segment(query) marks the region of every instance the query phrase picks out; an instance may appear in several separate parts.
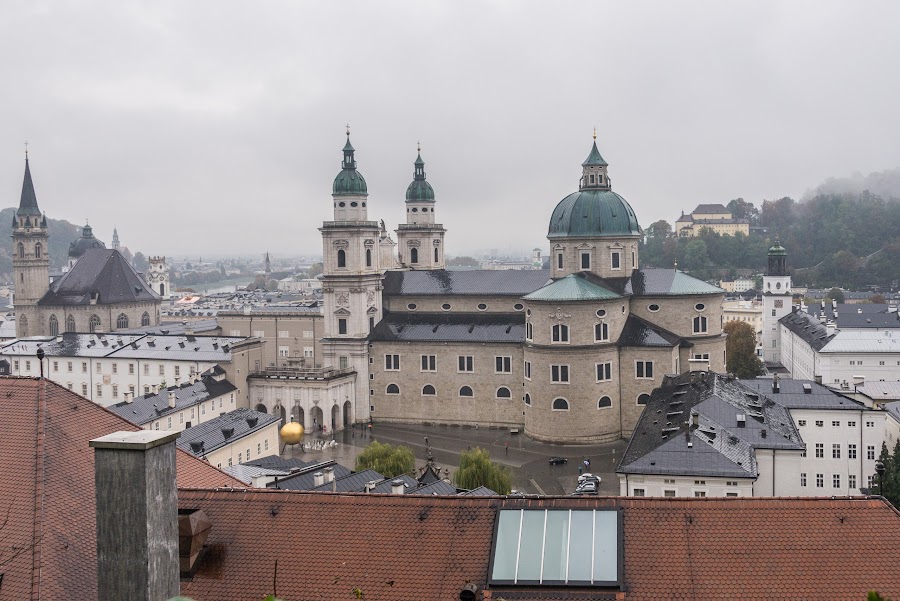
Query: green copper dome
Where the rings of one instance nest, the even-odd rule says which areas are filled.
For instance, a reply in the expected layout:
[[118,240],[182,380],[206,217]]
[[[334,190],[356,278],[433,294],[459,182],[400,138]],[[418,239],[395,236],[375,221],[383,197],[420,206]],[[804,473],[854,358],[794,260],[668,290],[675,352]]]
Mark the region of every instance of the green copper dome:
[[354,154],[355,150],[350,143],[348,129],[348,134],[347,141],[343,150],[344,158],[342,164],[342,170],[336,177],[333,183],[333,195],[367,195],[367,186],[364,177],[357,171]]
[[596,237],[641,235],[642,232],[633,209],[625,199],[611,190],[588,189],[570,194],[559,202],[551,216],[548,234],[549,239],[574,237],[591,238]]
[[409,185],[406,192],[406,202],[432,201],[436,200],[432,186],[426,180],[424,169],[424,162],[419,154],[415,162],[414,180]]
[[786,256],[786,250],[780,243],[779,239],[777,237],[774,242],[773,246],[768,249],[768,256]]

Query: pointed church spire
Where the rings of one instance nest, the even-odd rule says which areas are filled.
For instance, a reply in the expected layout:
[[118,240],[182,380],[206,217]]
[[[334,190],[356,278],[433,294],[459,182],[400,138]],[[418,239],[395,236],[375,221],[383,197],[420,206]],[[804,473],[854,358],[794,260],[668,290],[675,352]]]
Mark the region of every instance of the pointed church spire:
[[112,247],[115,251],[120,249],[120,243],[116,227],[114,227],[114,230],[112,240]]
[[579,189],[583,191],[592,189],[597,190],[610,190],[610,183],[607,172],[608,163],[602,157],[598,149],[596,141],[597,135],[595,126],[593,136],[593,142],[591,150],[586,160],[582,163],[583,171]]
[[24,178],[20,201],[20,205],[16,213],[21,216],[41,216],[41,212],[38,207],[37,201],[31,174],[29,160],[26,149],[26,161]]

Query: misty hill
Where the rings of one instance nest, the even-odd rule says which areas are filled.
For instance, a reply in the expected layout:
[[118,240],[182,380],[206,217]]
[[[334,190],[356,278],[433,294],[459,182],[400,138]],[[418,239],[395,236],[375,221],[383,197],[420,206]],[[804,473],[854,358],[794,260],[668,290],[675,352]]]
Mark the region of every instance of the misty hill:
[[[67,262],[69,246],[76,239],[81,236],[82,226],[72,224],[67,221],[48,218],[49,240],[49,248],[51,269],[60,269]],[[0,211],[0,277],[6,281],[11,281],[12,267],[12,221],[16,208],[5,208]]]
[[900,199],[900,168],[878,172],[874,172],[867,175],[856,173],[846,178],[830,178],[803,196],[804,201],[817,196],[835,194],[842,195],[846,194],[853,195],[858,195],[866,191],[876,196],[887,199]]

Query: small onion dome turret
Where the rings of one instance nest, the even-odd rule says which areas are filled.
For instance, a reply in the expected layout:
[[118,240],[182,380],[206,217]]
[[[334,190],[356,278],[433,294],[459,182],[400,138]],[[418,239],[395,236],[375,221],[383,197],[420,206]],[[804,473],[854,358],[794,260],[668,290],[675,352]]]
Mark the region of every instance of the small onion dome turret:
[[68,256],[71,258],[80,258],[88,249],[106,249],[105,243],[94,237],[91,226],[86,224],[83,228],[83,235],[70,244]]
[[424,168],[424,162],[419,154],[415,162],[414,179],[407,188],[406,197],[406,202],[429,201],[434,201],[435,199],[433,188],[426,180]]
[[779,239],[776,238],[773,245],[768,250],[768,256],[786,256],[786,250],[780,243]]
[[300,443],[304,434],[304,429],[302,425],[296,422],[292,421],[281,427],[280,432],[283,443],[291,445],[295,445]]
[[333,183],[333,195],[351,195],[356,196],[363,195],[367,195],[367,185],[363,176],[357,171],[354,154],[355,150],[351,144],[349,138],[349,131],[348,129],[347,141],[343,150],[344,158],[342,164],[342,170],[336,177]]

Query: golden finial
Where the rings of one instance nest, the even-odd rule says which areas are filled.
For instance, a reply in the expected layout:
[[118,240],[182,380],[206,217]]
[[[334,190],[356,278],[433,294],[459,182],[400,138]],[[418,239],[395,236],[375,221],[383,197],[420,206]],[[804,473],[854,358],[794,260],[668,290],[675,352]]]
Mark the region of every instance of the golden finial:
[[593,131],[593,138],[595,141],[597,137],[597,133],[596,126],[594,126]]
[[349,139],[350,133],[350,128],[349,124],[350,123],[346,124],[346,134]]

